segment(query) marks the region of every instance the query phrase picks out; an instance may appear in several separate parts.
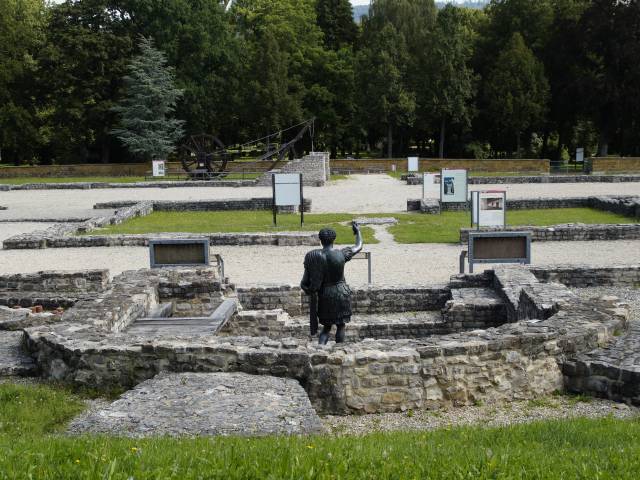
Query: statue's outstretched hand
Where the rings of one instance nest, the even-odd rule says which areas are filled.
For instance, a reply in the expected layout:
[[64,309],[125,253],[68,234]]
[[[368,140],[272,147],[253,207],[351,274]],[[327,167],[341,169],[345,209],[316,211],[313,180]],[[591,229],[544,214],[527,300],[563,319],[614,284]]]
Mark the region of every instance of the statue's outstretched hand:
[[353,221],[352,224],[352,228],[354,235],[358,235],[356,234],[360,233],[360,228],[357,222],[355,221]]

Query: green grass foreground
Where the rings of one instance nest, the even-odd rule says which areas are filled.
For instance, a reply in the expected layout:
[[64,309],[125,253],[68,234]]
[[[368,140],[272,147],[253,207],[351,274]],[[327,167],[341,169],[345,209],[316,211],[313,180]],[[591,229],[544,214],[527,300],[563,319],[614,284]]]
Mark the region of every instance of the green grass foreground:
[[[89,234],[138,234],[168,232],[206,233],[243,232],[318,231],[325,226],[336,229],[338,244],[351,244],[355,240],[350,223],[355,217],[349,214],[305,214],[304,218],[305,222],[304,227],[300,227],[300,215],[288,214],[279,214],[277,218],[278,226],[274,228],[272,211],[224,211],[222,212],[155,212],[149,215],[132,219],[122,224],[112,226],[94,231]],[[378,243],[371,228],[367,227],[361,227],[365,243]]]
[[[296,215],[278,215],[278,228],[273,227],[272,213],[265,211],[235,211],[233,212],[156,212],[144,217],[138,217],[121,224],[98,230],[91,233],[110,234],[140,234],[166,232],[205,233],[228,232],[253,232],[300,231],[300,217]],[[445,212],[440,215],[410,214],[371,214],[363,216],[391,216],[398,219],[399,223],[389,229],[398,243],[459,243],[459,229],[470,225],[470,214],[465,212]],[[626,223],[637,223],[638,219],[633,219],[620,215],[588,208],[568,208],[513,211],[507,213],[507,224],[512,225],[526,225],[541,226],[568,223],[603,224]],[[353,242],[353,235],[350,226],[341,224],[361,215],[349,214],[306,214],[303,231],[316,231],[325,226],[330,226],[336,229],[338,236],[337,243],[348,244]],[[365,243],[377,243],[372,228],[362,227]]]
[[65,424],[82,409],[80,398],[64,390],[46,386],[30,387],[5,384],[0,386],[0,479],[206,479],[449,479],[596,479],[637,479],[640,474],[640,421],[607,418],[596,420],[581,419],[543,422],[499,428],[463,427],[424,432],[381,433],[364,436],[337,436],[241,438],[236,437],[128,439],[102,436],[66,437],[63,432]]

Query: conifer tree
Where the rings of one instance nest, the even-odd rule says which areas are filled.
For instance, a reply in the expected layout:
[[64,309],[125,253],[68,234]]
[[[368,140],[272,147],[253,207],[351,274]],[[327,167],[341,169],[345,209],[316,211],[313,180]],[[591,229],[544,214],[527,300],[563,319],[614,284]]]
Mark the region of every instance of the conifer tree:
[[140,54],[134,57],[129,64],[129,74],[123,78],[125,89],[125,95],[113,110],[121,116],[120,125],[111,132],[127,147],[131,153],[146,160],[163,159],[174,149],[175,142],[183,135],[183,121],[169,117],[176,107],[176,103],[183,91],[175,87],[173,70],[167,66],[167,61],[163,52],[155,48],[151,39],[141,37],[139,43]]

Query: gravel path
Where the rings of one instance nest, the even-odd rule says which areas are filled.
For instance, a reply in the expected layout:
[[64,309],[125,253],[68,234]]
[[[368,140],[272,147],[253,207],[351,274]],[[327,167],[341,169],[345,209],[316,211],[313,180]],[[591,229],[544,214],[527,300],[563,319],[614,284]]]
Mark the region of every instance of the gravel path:
[[[444,283],[458,271],[458,258],[463,246],[446,244],[381,244],[365,246],[365,250],[372,252],[373,280],[376,285],[412,284],[417,285]],[[0,250],[0,273],[23,273],[54,269],[73,270],[92,268],[106,268],[114,275],[126,270],[149,267],[148,249],[139,247],[115,247],[111,248],[84,248],[29,250]],[[212,251],[223,255],[227,276],[238,285],[273,283],[278,284],[298,284],[303,271],[303,258],[309,247],[215,247]],[[568,264],[583,264],[604,266],[629,263],[640,258],[640,241],[593,241],[589,242],[542,242],[533,244],[533,263],[539,265]],[[346,268],[347,281],[356,287],[367,283],[367,261],[354,259]],[[475,271],[480,271],[481,266],[477,265]]]
[[[99,190],[43,190],[0,192],[0,204],[10,208],[0,213],[0,219],[23,218],[76,218],[89,216],[97,212],[91,209],[95,203],[118,200],[206,200],[228,198],[271,197],[271,187],[217,188],[171,188]],[[410,186],[387,175],[354,175],[345,180],[329,183],[326,187],[305,188],[305,197],[313,199],[312,212],[357,213],[406,212],[406,199],[421,197],[423,186]],[[509,198],[525,198],[603,195],[640,195],[640,183],[578,183],[574,184],[526,184],[473,186],[472,188],[482,190],[497,188],[507,190]],[[51,205],[55,205],[55,216],[52,211]]]
[[495,427],[553,419],[563,419],[579,417],[598,418],[610,416],[629,419],[640,417],[640,409],[614,402],[586,397],[553,396],[534,400],[514,402],[497,406],[473,406],[431,411],[422,411],[387,414],[377,414],[361,416],[327,416],[322,419],[327,431],[339,435],[362,435],[371,433],[388,431],[431,430],[456,426],[465,426],[469,425],[491,427]]

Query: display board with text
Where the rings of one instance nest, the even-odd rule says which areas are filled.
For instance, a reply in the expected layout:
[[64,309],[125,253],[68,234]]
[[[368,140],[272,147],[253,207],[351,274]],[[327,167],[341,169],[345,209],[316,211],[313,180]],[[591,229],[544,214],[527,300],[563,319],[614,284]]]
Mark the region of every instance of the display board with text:
[[472,226],[485,227],[499,227],[504,228],[506,224],[506,191],[502,190],[491,190],[489,191],[475,191],[471,192],[471,198]]
[[272,174],[273,198],[273,212],[274,224],[277,224],[277,213],[278,207],[298,207],[301,215],[301,225],[304,221],[303,196],[303,177],[301,173],[293,174]]
[[440,197],[441,203],[460,203],[467,202],[468,198],[468,171],[464,169],[443,169],[441,172]]

